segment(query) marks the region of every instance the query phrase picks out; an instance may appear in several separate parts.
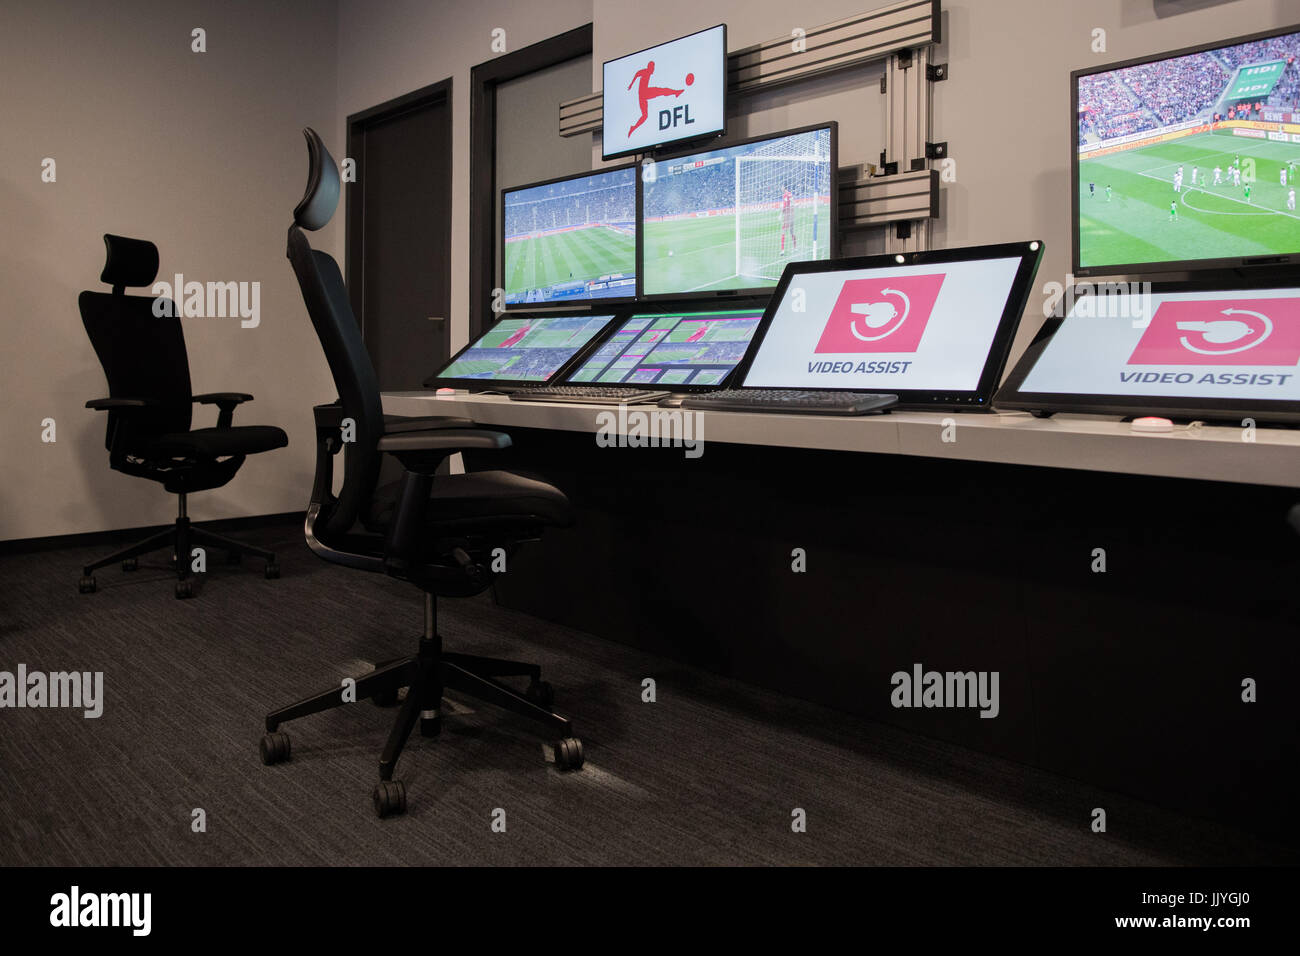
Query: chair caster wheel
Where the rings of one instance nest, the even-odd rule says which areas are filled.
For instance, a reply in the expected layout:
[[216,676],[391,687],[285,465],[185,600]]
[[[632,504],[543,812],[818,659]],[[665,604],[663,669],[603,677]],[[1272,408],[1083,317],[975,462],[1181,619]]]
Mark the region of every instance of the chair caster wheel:
[[263,764],[268,766],[287,761],[290,757],[291,749],[289,736],[283,732],[272,732],[264,735],[260,743],[260,755]]
[[122,561],[121,567],[123,572],[135,572],[138,568],[138,559],[134,558],[130,558]]
[[242,563],[242,554],[237,551],[227,552],[226,559],[227,564],[234,565],[238,565]]
[[530,682],[525,692],[526,699],[539,706],[549,709],[554,701],[554,689],[549,682],[538,680]]
[[554,745],[554,755],[557,768],[563,771],[576,770],[582,767],[584,759],[581,741],[575,737],[568,737],[557,741]]
[[177,599],[186,599],[194,597],[194,588],[192,580],[185,580],[176,582],[175,589],[175,595]]
[[373,790],[372,796],[374,808],[378,817],[383,818],[404,813],[407,806],[405,787],[401,781],[392,780],[390,781],[380,781]]
[[94,593],[96,590],[96,578],[92,575],[87,575],[80,578],[78,584],[79,593],[83,594]]
[[280,570],[277,562],[272,561],[267,563],[265,567],[264,575],[266,579],[280,579]]
[[442,718],[440,714],[433,717],[427,717],[421,716],[419,723],[420,727],[420,732],[423,737],[430,738],[439,736],[442,728]]

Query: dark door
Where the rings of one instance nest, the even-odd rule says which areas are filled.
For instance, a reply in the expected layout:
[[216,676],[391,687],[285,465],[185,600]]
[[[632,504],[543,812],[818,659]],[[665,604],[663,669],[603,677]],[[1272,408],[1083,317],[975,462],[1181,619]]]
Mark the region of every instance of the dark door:
[[380,385],[383,390],[416,389],[449,358],[451,169],[450,80],[349,117],[349,155],[356,160],[357,183],[349,185],[347,253],[349,291]]

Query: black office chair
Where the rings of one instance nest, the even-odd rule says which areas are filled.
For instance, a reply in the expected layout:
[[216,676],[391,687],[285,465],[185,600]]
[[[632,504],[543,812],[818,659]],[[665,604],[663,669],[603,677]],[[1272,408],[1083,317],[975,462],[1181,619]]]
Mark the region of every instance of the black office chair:
[[[106,235],[107,259],[100,279],[112,287],[112,293],[83,291],[77,300],[84,325],[107,378],[110,397],[88,401],[85,407],[108,412],[106,439],[111,469],[160,483],[178,498],[178,515],[172,528],[85,566],[78,587],[82,594],[97,590],[93,571],[121,560],[124,572],[137,570],[139,556],[170,546],[177,576],[176,598],[192,598],[191,546],[223,549],[233,562],[246,554],[264,559],[266,578],[280,577],[274,553],[192,526],[187,515],[187,494],[220,487],[230,482],[248,455],[287,446],[286,432],[271,426],[232,426],[233,408],[254,396],[236,392],[193,395],[183,331],[173,308],[170,315],[155,315],[155,297],[124,295],[125,287],[152,286],[159,264],[158,248],[149,241]],[[194,403],[218,406],[217,427],[191,429]]]
[[[318,465],[304,529],[309,547],[327,562],[409,581],[424,592],[424,625],[415,656],[385,663],[357,679],[350,695],[339,684],[268,715],[260,749],[263,762],[269,765],[290,758],[290,743],[280,724],[356,700],[371,699],[382,705],[396,703],[400,687],[408,690],[379,762],[380,779],[371,797],[380,818],[406,810],[405,786],[393,777],[394,767],[417,719],[426,738],[440,732],[443,689],[454,689],[540,722],[559,738],[554,745],[555,765],[562,770],[578,769],[583,763],[582,746],[568,721],[549,710],[553,693],[537,665],[445,652],[437,629],[436,596],[473,596],[492,586],[494,557],[511,556],[522,543],[537,538],[544,527],[570,524],[570,504],[558,489],[542,481],[504,471],[435,475],[443,460],[461,450],[505,449],[511,443],[504,433],[476,428],[467,420],[442,417],[404,418],[383,415],[379,390],[337,263],[328,254],[312,250],[304,233],[324,227],[336,209],[340,186],[338,169],[317,133],[308,127],[309,181],[288,233],[288,255],[340,397],[335,403],[315,407]],[[392,454],[405,469],[399,482],[376,488],[383,454]],[[344,451],[343,483],[337,496],[333,494],[333,457]],[[497,678],[529,677],[528,688],[521,693]]]

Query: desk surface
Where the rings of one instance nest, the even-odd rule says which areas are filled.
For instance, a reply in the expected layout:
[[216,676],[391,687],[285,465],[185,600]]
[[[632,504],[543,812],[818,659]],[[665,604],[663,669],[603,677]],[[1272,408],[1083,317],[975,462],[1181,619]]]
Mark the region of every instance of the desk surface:
[[[1207,426],[1194,429],[1179,425],[1170,433],[1133,433],[1129,424],[1112,417],[1066,415],[1041,420],[1026,413],[956,413],[897,411],[884,415],[847,418],[786,414],[711,411],[697,413],[705,451],[709,442],[905,455],[1291,487],[1300,487],[1300,429],[1257,427],[1252,441],[1244,440],[1241,427]],[[394,415],[445,415],[469,418],[486,426],[521,427],[595,433],[609,426],[611,411],[617,423],[617,407],[556,403],[512,402],[507,397],[463,392],[438,396],[432,391],[384,392],[384,411]],[[636,411],[671,411],[649,406],[632,406]]]

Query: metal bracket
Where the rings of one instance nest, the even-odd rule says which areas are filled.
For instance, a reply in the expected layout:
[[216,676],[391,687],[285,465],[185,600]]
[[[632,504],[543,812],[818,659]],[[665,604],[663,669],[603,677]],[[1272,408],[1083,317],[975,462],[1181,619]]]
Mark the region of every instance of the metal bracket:
[[938,159],[944,159],[947,155],[947,141],[937,143],[925,142],[925,154],[926,158],[931,160]]
[[926,66],[926,79],[931,82],[939,82],[948,79],[947,64],[935,64]]

